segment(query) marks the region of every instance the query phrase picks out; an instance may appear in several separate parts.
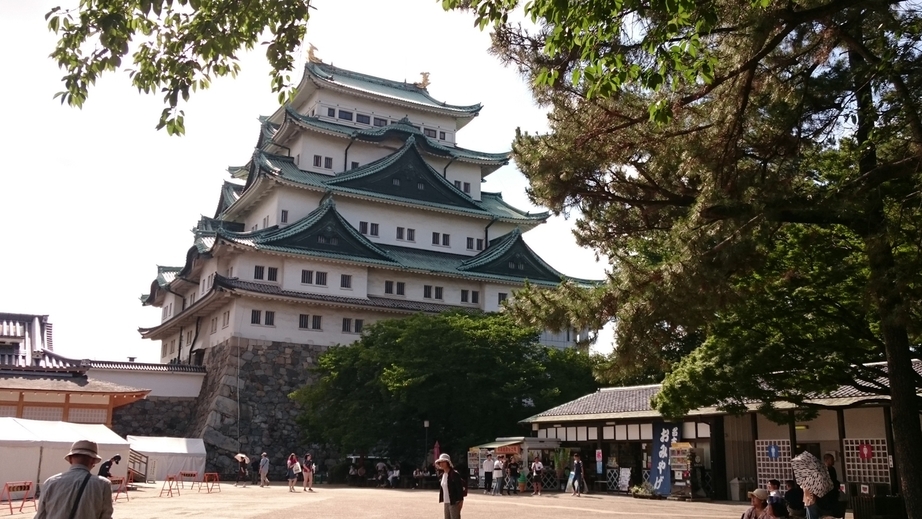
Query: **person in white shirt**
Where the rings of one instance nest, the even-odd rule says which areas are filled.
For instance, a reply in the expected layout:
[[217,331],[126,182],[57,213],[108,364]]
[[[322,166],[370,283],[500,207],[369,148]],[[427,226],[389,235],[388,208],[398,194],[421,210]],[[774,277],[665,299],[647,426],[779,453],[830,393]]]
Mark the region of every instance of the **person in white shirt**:
[[494,461],[491,453],[488,453],[486,459],[482,465],[482,470],[484,478],[484,494],[487,494],[492,488],[493,483],[493,479]]
[[536,456],[531,466],[531,472],[532,482],[534,490],[532,495],[541,495],[542,484],[541,479],[541,474],[543,470],[543,465],[539,458]]
[[491,495],[502,495],[502,488],[504,480],[503,469],[504,471],[504,464],[502,456],[499,456],[494,464],[493,475],[493,487]]

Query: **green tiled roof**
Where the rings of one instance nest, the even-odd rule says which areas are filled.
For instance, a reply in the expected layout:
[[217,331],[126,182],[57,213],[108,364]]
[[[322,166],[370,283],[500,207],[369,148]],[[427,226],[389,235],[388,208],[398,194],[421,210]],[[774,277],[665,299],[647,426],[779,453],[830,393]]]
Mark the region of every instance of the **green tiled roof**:
[[238,200],[245,186],[233,182],[225,181],[222,186],[218,204],[215,214],[216,219],[221,214],[229,207]]
[[182,267],[164,266],[157,265],[157,282],[159,286],[164,287],[173,281],[182,269]]
[[[545,221],[550,215],[546,212],[533,214],[521,211],[505,203],[497,193],[483,193],[480,201],[475,200],[457,188],[429,166],[419,154],[416,140],[411,136],[403,147],[393,154],[345,173],[335,176],[321,174],[299,169],[294,163],[292,158],[256,151],[253,159],[258,167],[247,180],[247,189],[255,180],[255,175],[264,174],[323,191],[414,205],[465,214],[487,219],[495,218],[513,223],[529,225]],[[425,184],[423,190],[417,189],[419,183]],[[400,182],[399,186],[392,183],[396,177]]]
[[516,228],[511,232],[490,242],[490,246],[480,254],[464,262],[459,268],[460,270],[501,275],[519,274],[534,280],[558,281],[565,277],[541,259],[524,241],[520,229]]
[[[510,152],[494,153],[481,152],[454,146],[449,146],[425,136],[423,132],[405,118],[396,123],[381,127],[358,128],[300,114],[290,106],[286,106],[286,121],[290,121],[301,127],[368,142],[377,142],[394,137],[405,140],[412,136],[416,138],[418,142],[426,152],[438,156],[447,157],[499,166],[507,164],[510,157]],[[260,118],[263,122],[262,131],[263,135],[271,137],[278,131],[279,126],[268,121],[268,118]]]
[[251,232],[232,232],[222,229],[216,229],[216,235],[221,238],[258,249],[297,254],[308,253],[315,256],[385,265],[399,266],[390,256],[355,230],[336,210],[331,196],[326,196],[317,210],[290,226],[282,228],[274,227]]
[[415,85],[411,83],[389,80],[339,68],[325,63],[308,62],[305,67],[305,75],[313,80],[320,86],[334,86],[361,93],[368,94],[398,102],[414,105],[431,110],[453,113],[458,116],[465,117],[475,117],[482,107],[480,103],[466,106],[449,104],[432,98],[426,89]]

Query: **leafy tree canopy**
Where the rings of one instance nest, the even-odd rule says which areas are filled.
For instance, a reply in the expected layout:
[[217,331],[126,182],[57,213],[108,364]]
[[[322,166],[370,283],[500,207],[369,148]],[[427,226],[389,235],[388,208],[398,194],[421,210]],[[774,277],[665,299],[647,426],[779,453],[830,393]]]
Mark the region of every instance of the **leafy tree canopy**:
[[305,34],[310,5],[309,0],[253,0],[245,4],[232,0],[81,0],[77,9],[52,8],[46,16],[49,29],[59,35],[59,41],[51,56],[65,72],[63,79],[65,90],[56,95],[64,103],[80,108],[86,100],[89,89],[102,74],[128,66],[132,83],[142,93],[163,92],[165,105],[157,129],[165,128],[170,135],[184,133],[184,120],[180,102],[188,100],[191,93],[209,87],[214,77],[235,76],[239,69],[237,54],[263,43],[271,68],[271,85],[282,103],[292,85],[290,73],[296,65],[296,53]]
[[331,445],[347,453],[385,453],[394,458],[418,463],[423,457],[424,420],[430,421],[429,442],[439,441],[442,451],[461,456],[469,447],[505,435],[517,435],[521,430],[519,420],[596,390],[599,386],[591,374],[595,358],[574,349],[559,350],[536,345],[536,330],[519,326],[504,314],[447,313],[435,316],[419,315],[403,319],[380,321],[368,327],[360,340],[349,346],[334,347],[320,357],[316,370],[317,382],[293,392],[292,398],[303,406],[302,422],[308,441]]
[[[655,405],[666,414],[680,415],[692,407],[715,405],[737,411],[744,400],[783,401],[802,402],[811,395],[848,382],[890,398],[902,487],[910,517],[922,519],[922,435],[918,419],[921,378],[910,362],[920,349],[922,234],[922,111],[922,16],[918,2],[857,0],[655,1],[646,0],[530,1],[524,8],[535,29],[507,23],[513,0],[445,0],[443,6],[473,9],[483,26],[494,24],[494,53],[531,79],[536,100],[550,108],[548,134],[517,134],[513,147],[516,162],[530,181],[530,198],[558,213],[577,210],[576,234],[579,242],[613,258],[607,284],[573,297],[574,286],[544,293],[531,287],[515,296],[518,317],[540,315],[575,324],[607,318],[617,322],[617,350],[608,364],[609,373],[621,377],[660,367],[667,376]],[[868,361],[885,361],[878,366],[855,366]]]

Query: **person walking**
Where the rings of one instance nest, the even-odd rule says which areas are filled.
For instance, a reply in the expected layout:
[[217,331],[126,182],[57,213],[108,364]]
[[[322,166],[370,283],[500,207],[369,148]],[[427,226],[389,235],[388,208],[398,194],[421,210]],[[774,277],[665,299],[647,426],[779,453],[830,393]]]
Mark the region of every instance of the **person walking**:
[[573,454],[573,464],[572,468],[573,482],[573,490],[572,495],[578,497],[581,495],[581,486],[584,473],[583,470],[583,464],[578,452]]
[[539,457],[536,456],[530,467],[533,487],[533,495],[541,496],[542,482],[541,477],[543,469],[543,465]]
[[295,492],[295,485],[297,481],[298,474],[302,472],[300,464],[295,454],[291,453],[287,461],[287,476],[290,492]]
[[482,470],[484,478],[484,494],[487,494],[492,489],[493,475],[494,465],[494,461],[491,453],[488,453],[486,459],[482,465]]
[[502,490],[504,479],[504,461],[502,456],[498,456],[494,464],[493,477],[493,489],[490,495],[502,495]]
[[304,459],[302,467],[303,491],[313,492],[312,488],[314,471],[314,465],[311,453],[304,454]]
[[464,495],[464,483],[461,476],[454,468],[449,455],[444,453],[440,455],[435,464],[437,469],[441,472],[440,483],[439,502],[444,504],[444,519],[460,519],[463,505]]
[[96,443],[88,440],[74,442],[69,452],[64,458],[70,465],[69,470],[50,477],[43,483],[41,495],[37,504],[36,519],[111,519],[113,514],[112,490],[110,481],[105,478],[91,475],[91,470],[102,459],[98,454],[98,447]]
[[234,487],[237,487],[240,482],[243,481],[243,488],[246,488],[247,482],[247,466],[249,461],[247,457],[242,454],[238,454],[236,458],[235,458],[238,462],[238,467],[236,479]]
[[267,453],[263,452],[260,459],[259,464],[260,487],[269,487],[269,481],[267,476],[269,469],[269,460],[267,456]]

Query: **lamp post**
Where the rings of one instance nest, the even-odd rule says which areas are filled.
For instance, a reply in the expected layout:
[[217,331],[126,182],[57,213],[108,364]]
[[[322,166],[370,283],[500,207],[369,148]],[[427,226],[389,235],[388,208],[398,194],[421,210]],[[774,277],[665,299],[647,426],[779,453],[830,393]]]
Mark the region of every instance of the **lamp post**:
[[425,438],[424,453],[424,466],[428,467],[428,435],[429,421],[424,419]]

